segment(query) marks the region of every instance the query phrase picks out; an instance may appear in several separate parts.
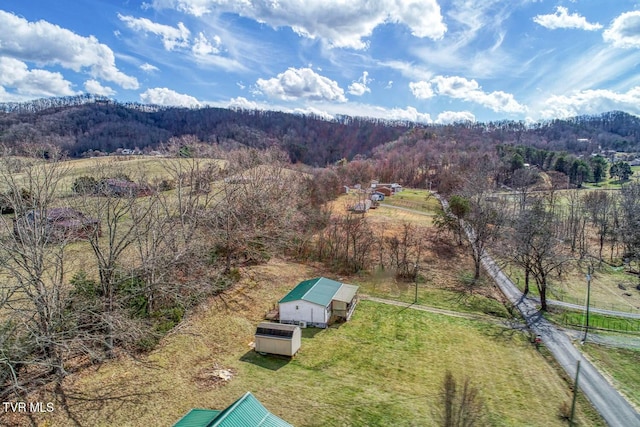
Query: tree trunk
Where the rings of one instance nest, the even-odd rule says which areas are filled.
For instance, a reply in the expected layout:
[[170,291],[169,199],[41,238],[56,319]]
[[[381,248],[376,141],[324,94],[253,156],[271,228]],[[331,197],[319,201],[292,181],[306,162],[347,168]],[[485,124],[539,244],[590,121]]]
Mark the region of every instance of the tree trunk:
[[539,293],[540,295],[541,307],[541,311],[546,312],[548,308],[547,305],[546,291],[547,289],[546,283],[542,283],[542,284],[538,286]]
[[525,285],[523,293],[524,296],[528,295],[528,294],[530,290],[529,286],[530,282],[530,270],[529,268],[525,268]]

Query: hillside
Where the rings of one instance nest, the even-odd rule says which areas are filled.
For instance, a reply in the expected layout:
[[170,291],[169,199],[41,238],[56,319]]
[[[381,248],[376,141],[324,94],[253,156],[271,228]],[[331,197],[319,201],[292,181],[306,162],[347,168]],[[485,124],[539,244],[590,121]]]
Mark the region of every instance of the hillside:
[[34,143],[47,143],[59,146],[72,157],[79,157],[90,149],[110,153],[119,148],[155,150],[173,137],[192,135],[205,143],[216,144],[224,148],[243,146],[258,148],[278,146],[287,152],[292,162],[323,166],[343,158],[352,159],[359,155],[370,156],[376,147],[395,141],[410,130],[422,129],[426,138],[436,142],[454,141],[482,145],[485,149],[497,145],[508,144],[527,145],[550,150],[566,151],[576,154],[588,154],[599,149],[611,149],[621,151],[640,151],[640,118],[621,112],[616,112],[529,124],[507,121],[484,123],[461,123],[446,125],[425,125],[413,123],[341,116],[330,120],[311,115],[301,115],[272,111],[235,110],[209,107],[196,109],[174,108],[117,102],[88,95],[74,97],[45,99],[22,104],[0,104],[0,143],[19,151]]

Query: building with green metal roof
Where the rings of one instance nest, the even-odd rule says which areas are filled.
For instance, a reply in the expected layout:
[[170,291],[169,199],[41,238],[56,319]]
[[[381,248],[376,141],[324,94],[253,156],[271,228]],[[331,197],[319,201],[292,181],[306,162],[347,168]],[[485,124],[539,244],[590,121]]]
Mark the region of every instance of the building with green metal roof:
[[301,282],[279,301],[279,318],[281,323],[288,323],[326,328],[331,323],[342,320],[349,320],[356,306],[358,286],[346,284],[322,277],[318,277]]
[[173,427],[292,427],[292,425],[269,412],[251,392],[248,392],[224,410],[192,409],[179,420],[175,423]]

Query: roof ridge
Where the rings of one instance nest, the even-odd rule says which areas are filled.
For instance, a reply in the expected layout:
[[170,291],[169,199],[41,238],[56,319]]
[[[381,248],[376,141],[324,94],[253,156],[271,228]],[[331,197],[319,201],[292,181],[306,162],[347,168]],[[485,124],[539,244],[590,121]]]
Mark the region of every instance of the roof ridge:
[[302,300],[304,300],[305,296],[317,285],[320,280],[324,278],[324,277],[320,276],[322,277],[317,277],[313,279],[309,279],[309,281],[316,282],[299,298]]
[[252,396],[252,393],[248,390],[243,396],[238,399],[228,407],[219,414],[219,418],[214,419],[215,423],[214,422],[213,426],[219,425],[221,421],[222,421],[231,413],[232,413],[235,408],[239,406],[239,404],[245,400],[248,396]]

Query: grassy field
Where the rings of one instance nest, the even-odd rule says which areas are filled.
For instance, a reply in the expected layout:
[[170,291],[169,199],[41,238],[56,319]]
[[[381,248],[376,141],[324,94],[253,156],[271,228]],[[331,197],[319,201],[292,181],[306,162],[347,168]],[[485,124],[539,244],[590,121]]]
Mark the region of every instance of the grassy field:
[[[604,263],[596,267],[592,275],[590,305],[594,307],[611,310],[640,313],[640,292],[635,287],[637,283],[637,278],[624,272],[622,267],[612,267]],[[586,275],[586,266],[582,265],[577,261],[572,261],[564,267],[562,276],[553,275],[549,280],[548,298],[581,305],[585,304],[587,288]],[[507,267],[504,272],[522,289],[524,288],[524,272],[514,267]],[[531,278],[530,290],[532,295],[537,296],[538,292]]]
[[[589,316],[589,324],[590,328],[603,330],[624,332],[625,333],[640,334],[640,319],[632,319],[608,316],[603,315],[591,312]],[[569,327],[575,329],[581,329],[585,323],[585,313],[581,311],[566,310],[555,307],[545,315],[547,318],[560,325]]]
[[440,204],[435,197],[430,196],[430,194],[427,190],[415,189],[404,189],[403,191],[392,196],[386,197],[382,203],[405,208],[421,211],[429,214],[433,214],[440,209]]
[[[179,166],[187,168],[192,161],[202,167],[213,162],[223,168],[224,164],[222,160],[210,159],[200,159],[168,158],[152,156],[112,156],[82,159],[75,159],[58,163],[65,172],[58,188],[60,196],[68,196],[72,194],[72,183],[80,176],[92,176],[98,179],[102,177],[111,177],[117,174],[126,174],[134,181],[152,182],[156,179],[166,178],[171,175],[168,171]],[[22,173],[15,173],[16,179],[19,183]]]
[[[622,185],[620,181],[615,178],[611,178],[608,173],[604,180],[596,185],[591,183],[583,183],[584,188],[599,189],[620,189]],[[633,171],[633,175],[631,176],[630,181],[636,181],[640,179],[640,166],[632,166],[631,169]]]
[[601,370],[613,383],[620,392],[624,394],[635,407],[640,410],[640,370],[637,365],[640,361],[640,350],[617,349],[613,348],[600,346],[592,343],[585,343],[581,348],[591,362]]
[[[460,382],[466,375],[479,390],[487,411],[485,425],[506,426],[564,426],[557,416],[559,403],[571,401],[569,386],[534,348],[523,334],[488,323],[443,316],[363,301],[350,322],[327,330],[305,329],[301,352],[292,360],[258,355],[249,348],[255,325],[278,298],[299,280],[319,273],[310,267],[274,261],[269,264],[245,270],[241,284],[204,306],[164,340],[156,351],[137,360],[124,358],[69,377],[65,386],[70,413],[81,425],[102,426],[170,425],[192,407],[223,408],[248,390],[252,391],[268,409],[297,426],[411,426],[434,425],[440,385],[445,371],[451,369]],[[55,412],[37,419],[45,425],[69,425],[69,416],[58,401]],[[583,425],[603,425],[587,404],[581,402],[577,411]],[[213,370],[222,368],[232,373],[234,377],[226,383],[210,375]]]

